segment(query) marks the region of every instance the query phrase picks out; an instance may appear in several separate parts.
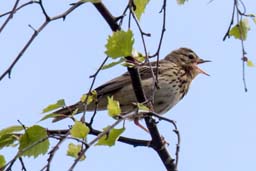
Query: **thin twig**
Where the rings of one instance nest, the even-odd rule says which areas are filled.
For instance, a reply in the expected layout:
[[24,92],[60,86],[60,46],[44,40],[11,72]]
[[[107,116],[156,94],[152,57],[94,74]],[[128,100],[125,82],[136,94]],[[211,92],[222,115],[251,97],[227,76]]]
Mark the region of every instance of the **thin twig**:
[[0,28],[0,34],[11,19],[12,19],[14,14],[16,11],[16,9],[18,5],[20,0],[16,0],[16,1],[10,13],[9,14],[9,15],[3,24]]
[[[160,37],[157,50],[156,50],[155,54],[151,55],[150,58],[156,56],[159,58],[161,48],[164,36],[164,34],[166,30],[166,11],[167,1],[165,0],[163,0],[163,4],[161,9],[160,12],[161,13],[163,14],[162,23],[162,28]],[[159,59],[156,60],[159,61]]]
[[165,117],[161,116],[156,113],[152,112],[150,112],[146,114],[151,115],[158,118],[160,120],[166,121],[172,124],[174,128],[173,132],[176,134],[177,138],[176,150],[175,155],[176,155],[176,159],[175,163],[176,169],[177,170],[179,159],[179,155],[180,149],[181,139],[179,131],[177,125],[175,121]]
[[96,102],[95,105],[96,105],[94,109],[94,111],[89,123],[89,124],[91,128],[94,121],[94,119],[96,115],[98,107],[98,102]]
[[[243,17],[252,17],[252,15],[248,14],[246,14],[246,7],[242,0],[234,0],[233,3],[233,9],[232,14],[231,21],[226,33],[223,38],[223,41],[225,41],[228,36],[229,39],[230,35],[229,34],[232,26],[233,26],[234,21],[235,17],[235,13],[236,15],[237,25],[236,25],[238,28],[240,36],[241,47],[242,51],[242,79],[245,92],[247,92],[248,91],[246,81],[245,67],[245,63],[247,59],[246,54],[244,43],[244,39],[243,35],[244,31],[240,23],[242,21]],[[240,3],[242,7],[242,11],[239,7],[239,3]]]
[[150,100],[148,104],[149,105],[151,109],[153,109],[153,105],[152,104],[154,103],[154,99],[156,90],[157,80],[151,64],[149,60],[147,48],[144,36],[150,36],[150,33],[145,33],[142,29],[137,18],[136,17],[131,7],[130,6],[130,10],[133,18],[140,32],[140,34],[144,50],[146,63],[149,65],[153,81],[152,86],[152,94]]
[[[104,66],[107,61],[109,57],[107,56],[101,64],[97,70],[94,74],[89,77],[92,78],[93,78],[89,89],[87,93],[88,95],[92,92],[93,88],[94,85],[96,80],[97,76],[101,70],[103,66]],[[84,104],[83,108],[84,106],[84,111],[80,120],[83,122],[85,122],[85,116],[87,109],[87,103],[89,96],[86,96],[85,101],[84,99]]]
[[[38,2],[34,0],[32,0],[30,1],[25,3],[16,8],[15,13],[26,6],[27,6],[34,3],[37,4],[38,4]],[[0,14],[0,18],[5,16],[13,12],[14,11],[10,11]]]
[[[247,54],[245,50],[244,43],[244,41],[242,37],[243,33],[243,30],[241,26],[238,27],[239,29],[240,34],[239,32],[240,36],[241,34],[240,43],[241,41],[242,54],[242,58],[241,57],[242,61],[242,78],[244,87],[244,91],[246,92],[248,91],[246,82],[245,69],[245,65],[246,61],[242,59],[246,59],[245,58],[246,53]],[[242,20],[242,16],[241,15],[240,20]],[[239,16],[238,17],[239,19]]]
[[38,29],[34,31],[34,32],[28,41],[22,49],[15,58],[11,64],[3,73],[0,77],[0,81],[6,76],[8,75],[9,78],[11,78],[11,73],[13,68],[20,59],[25,52],[30,46],[34,40],[43,29],[52,21],[59,19],[64,18],[74,10],[78,7],[84,3],[79,2],[77,3],[61,14],[57,15],[53,17],[49,20],[45,20]]
[[42,0],[39,0],[38,2],[44,15],[46,19],[47,22],[48,20],[49,22],[50,18],[47,13],[43,5],[43,4]]
[[23,161],[22,157],[19,157],[19,160],[21,164],[22,168],[21,170],[23,171],[27,171],[27,170]]
[[[160,11],[163,15],[162,27],[160,39],[158,45],[158,47],[156,53],[152,56],[156,55],[157,57],[157,64],[156,77],[156,81],[158,81],[158,72],[159,66],[160,52],[164,36],[164,34],[166,30],[166,12],[167,0],[163,0],[163,3],[161,11]],[[155,89],[154,91],[156,91]]]
[[77,164],[78,162],[88,149],[93,145],[101,138],[106,135],[115,127],[121,122],[126,119],[130,117],[131,114],[127,114],[129,115],[122,116],[121,115],[117,121],[116,121],[110,126],[102,132],[99,134],[98,134],[96,138],[95,138],[87,144],[86,148],[85,148],[80,152],[78,156],[75,160],[71,166],[68,170],[69,171],[73,171],[73,170]]
[[226,32],[222,40],[225,41],[227,37],[228,39],[230,37],[229,33],[234,22],[235,11],[236,7],[236,1],[234,0],[232,14],[231,18],[230,23]]
[[244,36],[243,38],[244,32],[243,28],[239,23],[242,21],[243,17],[244,13],[245,15],[246,10],[245,6],[242,2],[241,0],[240,3],[242,3],[243,11],[242,13],[238,6],[239,5],[237,1],[238,0],[235,0],[236,8],[237,12],[237,16],[236,16],[237,18],[238,28],[240,36],[241,47],[242,53],[242,78],[245,92],[247,92],[248,91],[246,82],[245,71],[245,62],[247,61],[243,60],[246,54],[244,43]]
[[8,162],[2,167],[0,169],[1,171],[8,166],[8,169],[7,167],[6,171],[10,171],[12,170],[12,166],[18,158],[24,154],[24,153],[32,148],[37,145],[43,142],[48,139],[48,137],[44,137],[28,146],[23,149],[18,151],[16,155]]
[[128,12],[129,6],[129,1],[121,16],[116,18],[116,21],[119,21],[118,25],[120,26],[118,27],[121,27],[123,23],[124,18],[126,15],[127,10]]
[[[46,171],[50,171],[50,169],[51,163],[55,154],[59,148],[60,146],[64,141],[69,134],[69,130],[68,129],[66,133],[63,137],[62,135],[58,142],[52,149],[48,154],[49,154],[49,156],[47,160],[47,164],[39,171],[44,171],[42,170],[46,169]],[[51,137],[50,135],[49,137]]]

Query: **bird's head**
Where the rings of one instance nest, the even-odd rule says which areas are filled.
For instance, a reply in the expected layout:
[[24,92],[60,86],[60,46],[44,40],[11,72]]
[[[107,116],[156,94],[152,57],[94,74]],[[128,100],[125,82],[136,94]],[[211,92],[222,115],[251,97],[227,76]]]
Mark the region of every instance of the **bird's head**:
[[194,51],[188,48],[180,48],[176,50],[175,50],[168,55],[167,55],[165,59],[172,62],[176,63],[177,65],[182,67],[187,71],[189,71],[192,76],[193,77],[194,77],[200,73],[204,74],[208,76],[210,75],[208,74],[204,71],[198,67],[198,64],[201,64],[206,62],[210,62],[210,60],[204,60],[199,57]]

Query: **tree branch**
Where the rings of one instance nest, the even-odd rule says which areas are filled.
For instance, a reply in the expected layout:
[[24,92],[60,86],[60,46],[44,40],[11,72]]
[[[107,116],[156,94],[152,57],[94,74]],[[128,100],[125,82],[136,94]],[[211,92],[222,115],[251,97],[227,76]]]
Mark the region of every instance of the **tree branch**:
[[3,24],[0,29],[0,33],[1,33],[7,24],[13,17],[14,13],[15,13],[20,0],[16,0],[15,4],[14,5],[12,10],[10,11],[9,15]]
[[[163,163],[168,171],[172,171],[176,170],[176,166],[173,159],[168,152],[165,146],[165,143],[163,142],[157,127],[153,118],[149,116],[145,118],[145,121],[148,129],[150,133],[152,139],[153,149],[157,152]],[[140,75],[137,68],[136,67],[130,68],[128,66],[128,70],[130,74],[133,87],[137,100],[140,103],[146,102],[147,100],[143,91],[141,83]],[[106,21],[112,30],[112,31],[116,31],[121,30],[120,26],[117,24],[115,19],[109,11],[104,5],[101,1],[100,3],[95,3],[94,5],[96,8]],[[126,59],[130,59],[132,57],[126,57]]]
[[[10,79],[11,75],[12,70],[16,64],[21,58],[22,56],[38,35],[50,22],[61,18],[65,19],[65,17],[78,7],[83,4],[82,2],[78,2],[61,14],[55,16],[49,19],[47,15],[46,19],[41,25],[38,29],[34,29],[34,32],[28,41],[19,53],[15,58],[11,64],[0,77],[0,82],[5,76],[6,78],[7,74]],[[42,10],[43,12],[44,10],[44,9],[42,5],[40,5]],[[45,13],[44,14],[45,16]]]
[[[127,144],[131,145],[135,147],[141,146],[149,147],[153,146],[151,144],[151,141],[146,140],[142,140],[136,139],[120,136],[118,140],[117,141]],[[47,130],[49,136],[51,136],[58,135],[58,136],[62,135],[66,135],[69,131],[69,129],[66,129],[62,130]],[[89,134],[97,136],[103,132],[98,130],[97,130],[90,127],[90,130]],[[88,125],[87,122],[86,125]]]

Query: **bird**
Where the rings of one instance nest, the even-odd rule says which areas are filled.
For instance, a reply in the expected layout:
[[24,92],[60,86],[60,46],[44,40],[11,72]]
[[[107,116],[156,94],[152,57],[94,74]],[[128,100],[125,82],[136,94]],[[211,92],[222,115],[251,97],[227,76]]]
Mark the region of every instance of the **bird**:
[[[154,61],[147,65],[141,65],[137,67],[141,78],[142,87],[146,98],[152,101],[153,111],[158,114],[161,115],[166,113],[182,99],[187,93],[193,79],[199,74],[203,74],[209,76],[206,72],[199,68],[197,65],[211,61],[202,59],[190,48],[182,47],[171,52],[164,58],[158,61]],[[87,111],[94,111],[97,105],[97,111],[107,110],[108,97],[112,97],[119,102],[122,113],[125,114],[137,111],[136,109],[136,105],[134,105],[137,101],[133,88],[131,79],[129,73],[127,72],[103,84],[95,89],[97,93],[96,98],[97,104],[93,101],[85,107],[84,102],[80,101],[72,105],[65,107],[54,112],[61,115],[56,116],[53,120],[54,123],[72,115]],[[134,120],[135,124],[140,127],[144,127],[137,122],[141,116],[135,113],[130,119]],[[157,75],[157,80],[152,74]],[[155,82],[157,86],[154,88]]]

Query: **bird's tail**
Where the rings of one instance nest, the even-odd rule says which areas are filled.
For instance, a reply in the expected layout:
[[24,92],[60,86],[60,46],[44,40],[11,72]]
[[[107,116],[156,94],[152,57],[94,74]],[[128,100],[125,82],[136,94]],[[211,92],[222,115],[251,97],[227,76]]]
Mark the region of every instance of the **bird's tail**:
[[72,105],[68,106],[54,112],[56,114],[60,114],[60,115],[55,117],[52,121],[52,122],[56,122],[66,118],[72,115],[82,112],[81,110],[83,105],[81,104],[83,103],[79,102],[77,103],[76,103]]

